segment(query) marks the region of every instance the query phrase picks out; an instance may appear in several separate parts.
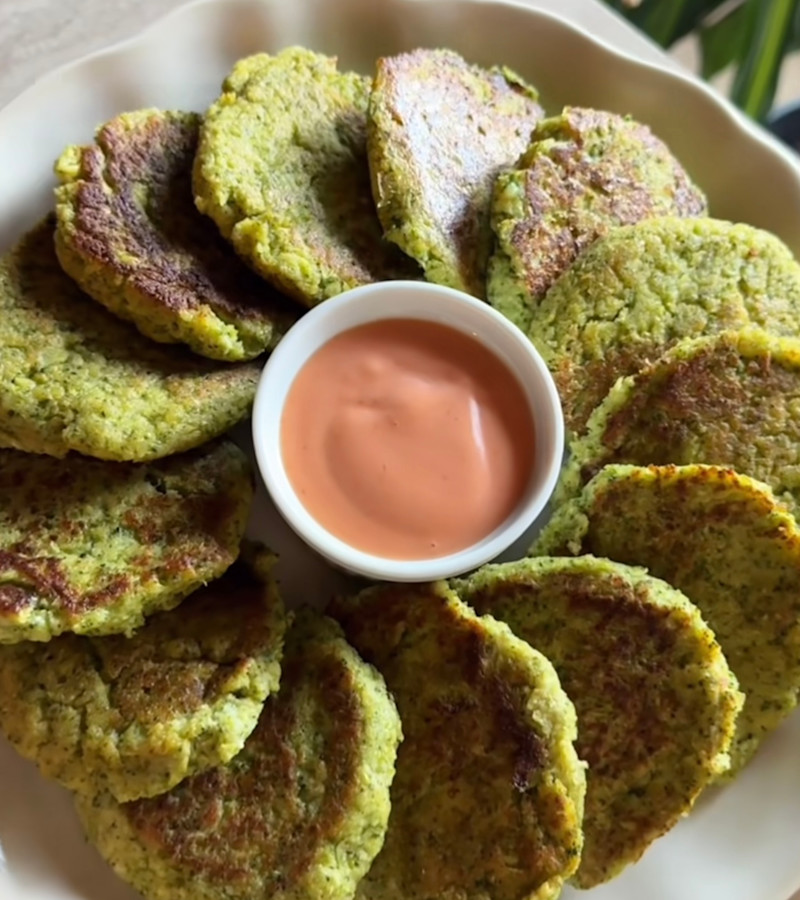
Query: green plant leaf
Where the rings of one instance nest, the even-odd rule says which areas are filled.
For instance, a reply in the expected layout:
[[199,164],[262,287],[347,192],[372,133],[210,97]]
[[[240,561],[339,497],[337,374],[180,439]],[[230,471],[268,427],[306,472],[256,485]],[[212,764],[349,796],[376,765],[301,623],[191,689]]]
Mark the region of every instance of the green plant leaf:
[[790,52],[800,50],[800,4],[798,4],[794,18],[793,29],[793,34],[791,39],[789,48]]
[[747,10],[743,4],[734,9],[720,20],[710,24],[704,24],[699,32],[702,55],[702,74],[705,79],[709,79],[741,57],[745,49],[746,39]]
[[744,7],[746,20],[743,26],[746,37],[743,54],[731,91],[731,99],[745,112],[754,118],[761,119],[768,113],[772,104],[782,62],[789,45],[800,0],[747,0]]
[[[628,20],[645,32],[650,38],[664,47],[668,47],[687,34],[699,27],[708,14],[729,0],[644,0],[638,7],[621,10]],[[617,3],[611,3],[618,9]]]

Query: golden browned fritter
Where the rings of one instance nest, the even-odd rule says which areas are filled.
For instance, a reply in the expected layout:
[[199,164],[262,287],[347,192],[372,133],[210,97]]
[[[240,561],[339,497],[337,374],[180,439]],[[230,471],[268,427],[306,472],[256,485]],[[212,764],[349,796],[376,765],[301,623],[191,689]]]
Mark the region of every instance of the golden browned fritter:
[[421,265],[428,280],[485,297],[485,271],[491,245],[489,206],[494,179],[502,168],[512,164],[527,146],[531,130],[541,116],[537,92],[506,68],[485,69],[468,63],[452,50],[419,49],[378,60],[369,106],[368,151],[374,198],[386,236]]
[[533,555],[563,555],[587,553],[647,568],[651,574],[677,587],[697,606],[714,633],[746,697],[731,748],[732,774],[748,763],[763,739],[797,706],[800,671],[800,529],[766,485],[726,468],[699,465],[650,467],[608,465],[590,481],[579,498],[560,507],[531,550]]
[[578,868],[586,774],[573,746],[576,736],[575,711],[549,662],[493,618],[477,616],[442,583],[425,586],[379,586],[334,603],[332,609],[355,648],[381,671],[398,704],[404,733],[391,792],[392,809],[385,844],[357,893],[364,900],[547,900],[559,896],[563,882]]
[[118,805],[107,795],[77,797],[78,810],[88,836],[119,875],[149,900],[350,900],[382,843],[389,814],[389,792],[401,730],[396,708],[381,677],[346,643],[334,622],[303,612],[287,633],[279,693],[267,699],[259,722],[240,754],[229,763],[191,777],[165,795]]
[[239,752],[258,721],[266,697],[278,688],[285,619],[271,573],[276,558],[268,551],[246,545],[242,556],[222,577],[194,593],[176,609],[153,616],[130,638],[119,636],[96,638],[62,635],[44,645],[27,642],[0,648],[0,728],[22,755],[36,762],[43,774],[78,792],[91,795],[107,791],[121,802],[166,792],[186,777],[229,760]]
[[0,644],[26,640],[45,641],[65,631],[93,635],[133,632],[149,614],[176,606],[183,597],[224,572],[237,557],[253,494],[252,472],[244,453],[230,441],[221,441],[184,454],[149,464],[118,464],[72,455],[62,460],[0,449]]
[[507,623],[515,634],[545,655],[552,663],[578,714],[577,752],[588,764],[583,854],[573,883],[585,889],[610,879],[641,856],[649,845],[688,812],[705,785],[730,767],[729,750],[743,697],[711,630],[683,594],[642,570],[585,555],[573,559],[545,557],[483,567],[471,576],[450,582],[460,597],[480,614],[489,614]]
[[192,165],[198,141],[200,116],[193,113],[147,109],[119,115],[99,128],[93,145],[68,147],[57,162],[56,171],[62,183],[56,190],[56,249],[63,268],[92,297],[120,317],[132,321],[142,333],[159,342],[187,344],[195,352],[214,359],[234,361],[253,358],[273,347],[299,314],[263,280],[248,270],[215,228],[194,206],[191,182]]
[[699,216],[706,213],[706,201],[664,143],[645,126],[627,117],[594,109],[565,107],[560,115],[540,121],[533,132],[530,146],[510,171],[501,172],[494,185],[491,210],[495,247],[488,268],[487,289],[490,303],[527,332],[533,308],[581,251],[612,228],[659,216]]

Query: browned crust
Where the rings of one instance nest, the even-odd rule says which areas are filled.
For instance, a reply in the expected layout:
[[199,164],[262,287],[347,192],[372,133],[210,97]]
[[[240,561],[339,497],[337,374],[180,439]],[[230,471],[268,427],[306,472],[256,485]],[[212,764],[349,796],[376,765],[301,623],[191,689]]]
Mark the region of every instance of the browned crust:
[[489,205],[493,180],[502,167],[511,165],[528,144],[530,133],[542,114],[535,91],[508,69],[482,69],[449,50],[419,49],[378,60],[370,110],[368,141],[373,188],[381,220],[388,237],[423,265],[429,280],[441,281],[483,298],[485,270],[490,248]]
[[[63,197],[72,207],[74,217],[68,228],[60,227],[58,235],[84,262],[95,264],[109,283],[124,281],[154,303],[175,314],[207,306],[224,322],[263,320],[285,331],[298,314],[287,300],[247,268],[221,236],[213,223],[195,210],[191,181],[192,166],[199,136],[200,117],[194,114],[153,111],[150,115],[123,116],[113,119],[97,130],[96,143],[79,149],[78,174]],[[91,294],[93,279],[79,278]]]
[[[165,597],[169,596],[169,582],[220,571],[236,556],[232,538],[242,525],[251,489],[244,459],[231,445],[220,441],[216,445],[149,464],[115,463],[72,456],[63,461],[37,455],[30,464],[26,454],[13,450],[0,450],[0,501],[5,521],[14,529],[21,515],[28,528],[23,538],[0,549],[0,620],[14,621],[31,608],[44,608],[77,624],[82,614],[101,608],[111,608],[131,592],[149,600],[161,580]],[[65,558],[76,564],[79,546],[91,540],[96,527],[127,529],[141,549],[138,555],[127,560],[128,570],[120,573],[117,559],[104,564],[101,548],[94,546],[92,562],[97,574],[89,590],[73,581]],[[87,524],[85,506],[95,503],[94,493],[105,489],[109,493],[122,488],[127,509],[101,514]]]
[[[192,777],[164,796],[127,803],[122,808],[129,822],[147,848],[163,856],[188,879],[198,879],[226,894],[265,897],[293,889],[313,867],[319,848],[338,833],[357,789],[352,774],[357,770],[364,725],[352,671],[333,653],[318,652],[305,657],[298,647],[286,651],[279,694],[268,699],[259,722],[240,755],[229,764]],[[324,724],[316,734],[307,734],[308,746],[297,740],[298,716],[308,698],[310,684],[312,693],[324,699]],[[320,780],[318,785],[307,783],[312,771]]]
[[[610,112],[568,106],[558,120],[557,150],[545,155],[533,155],[532,165],[523,172],[524,193],[528,206],[528,216],[514,227],[508,243],[523,262],[534,253],[535,263],[524,267],[524,280],[530,296],[540,299],[555,280],[585,248],[613,227],[633,224],[656,215],[699,216],[707,212],[705,200],[663,142],[646,126]],[[641,158],[634,159],[610,152],[608,158],[594,158],[585,147],[587,135],[606,132],[612,135],[615,130],[624,132],[626,141],[641,149]],[[669,194],[653,194],[655,187],[646,180],[647,165],[661,166],[672,174]],[[578,209],[585,194],[595,196],[596,202],[582,223],[572,221],[570,211]],[[534,142],[552,137],[547,119],[531,136]],[[554,218],[563,222],[562,227],[555,227]]]
[[[331,608],[356,649],[380,670],[395,697],[403,723],[404,739],[398,753],[397,773],[392,789],[392,815],[384,846],[362,888],[362,896],[426,898],[451,895],[508,897],[551,896],[544,887],[577,866],[576,846],[566,838],[574,824],[571,798],[553,791],[551,781],[561,778],[548,741],[533,723],[530,710],[520,698],[536,688],[518,661],[506,658],[486,620],[456,611],[436,585],[380,586],[354,602],[336,600]],[[484,810],[480,820],[470,814],[477,809]]]

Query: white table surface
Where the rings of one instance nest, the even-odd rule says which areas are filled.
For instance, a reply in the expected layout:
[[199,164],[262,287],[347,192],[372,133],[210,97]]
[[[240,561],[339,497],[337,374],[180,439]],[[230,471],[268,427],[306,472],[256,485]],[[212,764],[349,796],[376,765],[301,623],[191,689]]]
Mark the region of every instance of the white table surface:
[[[133,35],[163,15],[183,4],[186,0],[0,0],[0,108],[7,103],[39,77],[56,67]],[[613,14],[596,0],[521,0],[532,6],[552,11],[578,22],[596,36],[645,60],[679,69],[679,64]],[[274,0],[274,2],[300,2],[300,0]],[[800,900],[799,892],[790,900]]]

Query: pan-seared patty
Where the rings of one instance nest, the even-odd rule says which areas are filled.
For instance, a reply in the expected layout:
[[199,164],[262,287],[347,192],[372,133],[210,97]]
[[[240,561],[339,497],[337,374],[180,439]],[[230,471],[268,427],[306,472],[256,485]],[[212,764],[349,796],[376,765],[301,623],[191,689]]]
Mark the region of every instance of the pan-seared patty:
[[529,335],[542,353],[556,380],[567,425],[571,433],[583,433],[589,415],[608,393],[618,377],[633,374],[679,340],[754,325],[775,334],[797,336],[800,317],[800,267],[786,246],[775,236],[750,226],[711,219],[659,218],[616,229],[587,248],[551,288],[533,312]]
[[257,726],[241,753],[227,764],[189,778],[165,795],[118,805],[107,795],[77,797],[78,811],[88,835],[119,876],[150,900],[349,900],[382,843],[389,814],[389,792],[401,730],[396,708],[380,676],[361,660],[332,621],[303,612],[287,633],[279,692],[267,700]]
[[512,170],[500,173],[495,183],[490,210],[496,245],[488,267],[487,291],[490,303],[527,332],[533,308],[581,251],[612,228],[659,216],[699,216],[706,213],[706,201],[664,143],[643,124],[611,112],[566,106],[560,115],[539,122],[531,137],[531,144]]
[[16,247],[0,258],[0,446],[61,457],[72,449],[88,456],[121,461],[148,461],[196,447],[221,434],[249,414],[260,372],[259,363],[215,364],[181,348],[156,344],[87,297],[60,268],[54,249],[53,220],[47,219],[22,238]]
[[489,617],[479,618],[442,583],[424,586],[379,586],[334,602],[332,609],[355,648],[381,671],[397,702],[404,733],[391,794],[392,810],[384,846],[356,895],[364,900],[486,900],[541,900],[558,897],[564,880],[574,873],[580,856],[585,773],[573,746],[576,736],[575,712],[548,660]]
[[586,889],[615,876],[690,810],[701,789],[730,766],[728,751],[743,698],[712,631],[682,593],[641,570],[585,555],[577,558],[540,558],[484,567],[469,577],[450,582],[457,594],[480,614],[489,614],[507,623],[515,634],[545,655],[552,663],[578,714],[577,754],[588,763],[583,855],[573,882]]
[[27,642],[0,648],[0,728],[22,755],[35,761],[43,774],[82,794],[108,792],[122,802],[167,791],[186,777],[229,760],[239,752],[258,721],[266,697],[278,688],[285,621],[281,602],[270,573],[276,558],[264,549],[246,545],[241,558],[219,579],[200,589],[175,609],[152,616],[131,638],[120,636],[97,638],[63,635],[43,645]]
[[223,94],[205,114],[194,171],[194,192],[198,209],[210,216],[236,249],[259,273],[290,296],[309,306],[350,288],[380,280],[414,276],[415,266],[383,238],[371,195],[366,150],[366,115],[370,80],[358,74],[337,72],[336,60],[301,48],[288,48],[275,55],[259,54],[239,61],[223,84]]
[[62,183],[56,190],[56,249],[63,268],[93,298],[155,340],[168,343],[183,342],[199,354],[216,359],[234,361],[253,358],[275,345],[297,316],[288,302],[240,261],[212,223],[194,208],[191,175],[201,117],[193,113],[147,109],[119,115],[99,128],[93,145],[68,147],[57,162],[56,171]]
[[494,178],[503,167],[512,165],[528,144],[531,131],[542,114],[535,91],[510,70],[502,68],[485,69],[468,63],[452,50],[419,49],[378,60],[369,107],[368,148],[374,198],[386,236],[420,264],[428,280],[485,297],[485,272],[491,244],[489,206]]
[[609,465],[600,471],[577,499],[561,506],[532,549],[532,555],[562,555],[587,553],[646,568],[684,593],[699,609],[716,636],[746,698],[731,749],[732,775],[749,761],[763,739],[796,707],[800,678],[800,534],[795,521],[775,499],[768,486],[726,468],[696,465],[652,467]]
[[663,465],[701,463],[725,466],[769,484],[776,496],[796,514],[800,505],[800,339],[773,337],[757,328],[682,341],[639,373],[619,380],[589,420],[586,435],[572,445],[570,462],[563,473],[558,497],[566,500],[606,464]]
[[253,492],[251,471],[245,455],[232,442],[224,441],[151,464],[118,464],[71,455],[63,460],[0,449],[0,644],[26,640],[45,641],[65,631],[94,635],[133,632],[149,614],[176,606],[182,598],[222,573],[235,561],[245,528]]

